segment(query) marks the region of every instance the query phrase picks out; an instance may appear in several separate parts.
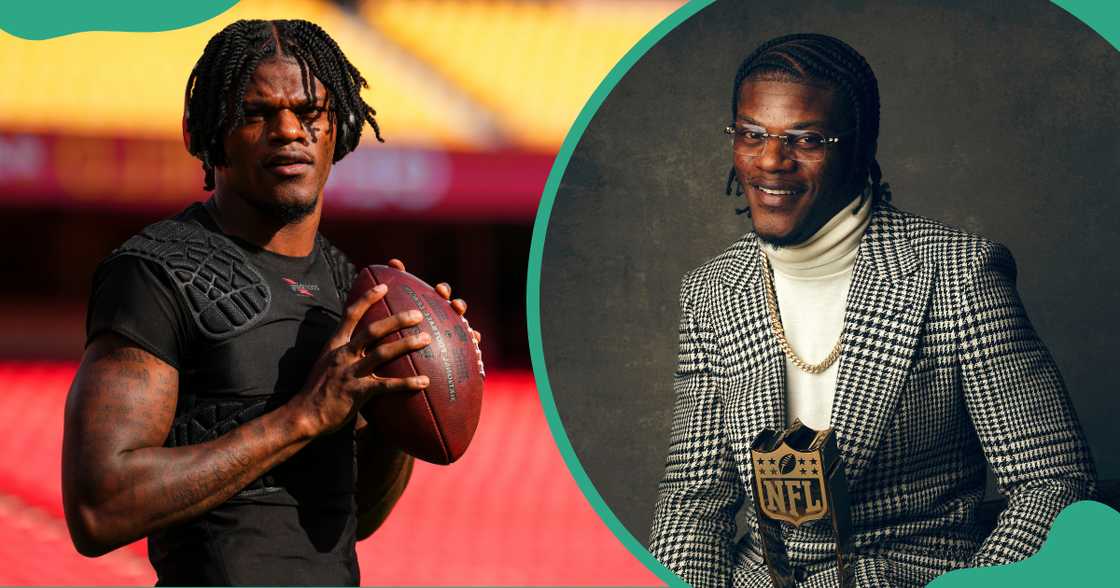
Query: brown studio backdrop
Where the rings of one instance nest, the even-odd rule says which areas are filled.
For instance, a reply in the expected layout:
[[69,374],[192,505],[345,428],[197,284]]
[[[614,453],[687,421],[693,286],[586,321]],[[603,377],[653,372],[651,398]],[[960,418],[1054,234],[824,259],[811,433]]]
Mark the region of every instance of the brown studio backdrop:
[[677,340],[678,288],[681,275],[714,256],[749,229],[749,220],[733,212],[743,201],[722,195],[732,155],[722,127],[730,122],[731,85],[739,63],[755,46],[772,37],[793,32],[820,32],[844,39],[867,58],[879,80],[882,108],[878,158],[899,207],[1006,243],[1018,261],[1018,287],[1032,322],[1059,365],[1088,438],[1101,478],[1120,478],[1120,445],[1111,429],[1120,408],[1117,328],[1120,324],[1118,203],[1120,54],[1090,28],[1050,2],[965,3],[791,2],[782,4],[723,0],[704,9],[660,40],[615,87],[584,132],[567,169],[553,207],[544,248],[541,281],[542,337],[549,378],[560,416],[584,469],[610,508],[636,537],[646,543],[668,443]]

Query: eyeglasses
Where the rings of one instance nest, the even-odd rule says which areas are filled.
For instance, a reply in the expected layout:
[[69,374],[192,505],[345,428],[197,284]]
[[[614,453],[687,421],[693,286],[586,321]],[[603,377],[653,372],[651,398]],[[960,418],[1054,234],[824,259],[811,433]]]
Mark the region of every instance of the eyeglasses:
[[[783,134],[771,134],[761,127],[755,125],[737,124],[725,127],[724,132],[729,135],[733,135],[733,144],[735,149],[747,157],[755,157],[761,155],[768,139],[772,138],[780,140],[785,155],[795,160],[805,162],[817,162],[823,160],[827,152],[827,145],[836,144],[840,141],[839,136],[827,137],[820,132],[803,130],[788,130]],[[847,134],[852,131],[845,131],[837,135]]]

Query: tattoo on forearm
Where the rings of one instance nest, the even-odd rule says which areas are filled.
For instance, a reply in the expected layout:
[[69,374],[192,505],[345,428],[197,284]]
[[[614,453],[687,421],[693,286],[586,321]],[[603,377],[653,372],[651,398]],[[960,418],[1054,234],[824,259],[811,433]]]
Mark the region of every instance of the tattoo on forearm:
[[169,448],[163,447],[165,436],[174,419],[180,374],[141,350],[126,346],[93,347],[92,346],[75,381],[73,422],[66,425],[78,436],[68,459],[77,465],[78,495],[89,496],[92,503],[106,504],[111,520],[120,520],[125,537],[193,517],[220,504],[269,468],[299,448],[274,421],[257,419],[207,444]]

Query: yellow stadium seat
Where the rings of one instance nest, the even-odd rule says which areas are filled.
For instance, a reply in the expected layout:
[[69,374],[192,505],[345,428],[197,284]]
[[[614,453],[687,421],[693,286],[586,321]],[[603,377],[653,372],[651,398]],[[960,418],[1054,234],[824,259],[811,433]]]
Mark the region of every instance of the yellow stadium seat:
[[462,108],[449,101],[445,92],[387,51],[379,51],[368,42],[368,27],[330,3],[317,0],[243,0],[230,10],[207,22],[179,30],[155,33],[86,32],[43,41],[28,41],[0,32],[0,76],[8,87],[20,90],[0,92],[0,129],[12,131],[178,138],[185,81],[208,39],[226,25],[240,18],[303,18],[317,23],[332,35],[369,82],[372,89],[363,94],[376,110],[386,138],[396,146],[431,145],[456,148],[473,148],[481,142],[472,124],[449,124],[446,113],[458,113]]
[[495,112],[506,136],[515,144],[541,149],[556,149],[577,113],[601,80],[631,46],[682,2],[677,1],[523,2],[512,0],[490,0],[467,2],[448,0],[366,0],[360,10],[373,26],[424,60],[435,70],[455,83],[472,98]]
[[243,0],[228,11],[207,22],[179,30],[156,33],[86,32],[44,41],[27,41],[0,32],[0,77],[11,90],[0,93],[0,130],[178,139],[184,86],[190,71],[209,38],[232,21],[243,18],[303,18],[317,23],[331,34],[370,83],[366,98],[376,108],[384,136],[396,147],[419,146],[474,150],[504,147],[555,151],[587,98],[607,72],[643,34],[683,2],[679,0],[534,1],[498,0],[369,0],[361,4],[358,16],[322,0]]

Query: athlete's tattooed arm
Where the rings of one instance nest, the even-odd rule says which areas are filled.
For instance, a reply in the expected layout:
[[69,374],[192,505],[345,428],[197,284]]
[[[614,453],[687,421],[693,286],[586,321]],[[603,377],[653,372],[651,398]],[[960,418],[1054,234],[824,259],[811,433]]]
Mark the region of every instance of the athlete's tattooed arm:
[[178,395],[178,370],[116,334],[103,334],[89,344],[68,396],[65,417],[62,472],[64,508],[72,539],[80,554],[97,556],[168,526],[187,521],[224,502],[256,478],[293,455],[315,437],[336,430],[353,420],[366,399],[378,393],[423,389],[429,383],[425,376],[400,379],[369,377],[378,366],[429,344],[426,333],[383,343],[385,336],[421,322],[420,313],[400,313],[374,323],[367,329],[354,330],[360,316],[385,293],[383,289],[372,292],[346,309],[346,316],[301,390],[290,402],[211,441],[201,444],[169,448],[163,447],[172,423]]
[[174,448],[162,448],[173,419],[178,393],[178,372],[171,366],[113,333],[97,337],[88,348],[67,400],[63,453],[63,496],[68,525],[77,550],[94,557],[146,535],[150,531],[193,518],[230,498],[244,486],[303,447],[312,437],[293,412],[283,407],[208,443]]

